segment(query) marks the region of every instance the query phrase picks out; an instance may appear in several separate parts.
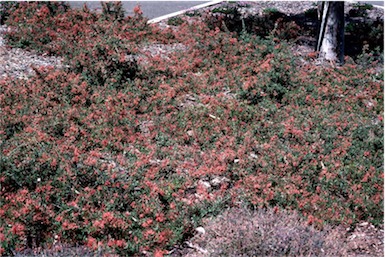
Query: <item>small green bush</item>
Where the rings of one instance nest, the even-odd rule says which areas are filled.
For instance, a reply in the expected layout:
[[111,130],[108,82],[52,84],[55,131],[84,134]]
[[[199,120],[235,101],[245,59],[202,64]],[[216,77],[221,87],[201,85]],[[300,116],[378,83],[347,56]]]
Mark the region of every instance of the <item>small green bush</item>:
[[123,20],[125,15],[123,7],[121,1],[116,1],[118,2],[101,2],[102,8],[102,15],[108,20],[117,21],[121,21]]
[[[259,53],[256,49],[256,55],[259,55],[262,60],[260,64],[251,71],[253,75],[259,79],[245,81],[239,94],[240,98],[248,101],[252,104],[256,104],[268,97],[280,103],[287,100],[285,96],[289,95],[289,92],[295,88],[297,83],[295,79],[297,75],[296,63],[294,58],[290,56],[288,48],[283,44],[277,44],[277,47],[272,46],[265,49],[261,49]],[[251,42],[258,44],[265,42],[269,42],[255,38]]]
[[12,12],[18,7],[19,3],[17,2],[8,1],[4,1],[0,3],[0,25],[4,25],[4,23]]
[[179,26],[184,23],[184,20],[180,17],[176,16],[178,17],[173,17],[169,19],[168,18],[167,24],[173,26]]

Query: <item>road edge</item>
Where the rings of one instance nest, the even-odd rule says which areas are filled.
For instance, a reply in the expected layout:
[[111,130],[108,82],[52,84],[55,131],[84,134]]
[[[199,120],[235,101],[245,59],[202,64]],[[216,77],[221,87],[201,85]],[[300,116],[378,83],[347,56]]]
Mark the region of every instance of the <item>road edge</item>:
[[214,0],[207,3],[202,4],[191,7],[190,8],[175,12],[168,14],[155,18],[148,20],[148,24],[158,23],[159,22],[163,20],[171,18],[185,13],[185,12],[199,9],[203,8],[220,3],[224,1],[225,0]]
[[[354,0],[349,0],[346,2],[354,4],[355,3],[364,3],[362,1]],[[369,4],[376,8],[383,9],[384,11],[384,6],[377,5],[373,4]]]

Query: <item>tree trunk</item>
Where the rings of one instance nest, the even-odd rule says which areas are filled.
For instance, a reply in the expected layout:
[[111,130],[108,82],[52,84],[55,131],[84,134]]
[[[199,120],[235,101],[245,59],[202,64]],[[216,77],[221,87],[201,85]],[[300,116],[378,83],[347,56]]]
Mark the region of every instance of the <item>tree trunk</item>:
[[326,2],[322,2],[321,17],[321,24],[317,47],[316,51],[319,51],[319,56],[322,60],[326,60],[338,63],[342,65],[344,61],[344,27],[345,23],[344,16],[344,2],[341,1],[337,2],[328,2],[324,1]]

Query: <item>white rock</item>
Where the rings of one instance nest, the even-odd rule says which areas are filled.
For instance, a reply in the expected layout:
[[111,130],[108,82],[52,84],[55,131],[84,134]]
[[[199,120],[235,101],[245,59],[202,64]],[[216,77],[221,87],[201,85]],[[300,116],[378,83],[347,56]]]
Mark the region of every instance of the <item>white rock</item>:
[[209,182],[200,180],[199,183],[201,185],[205,188],[207,189],[211,187],[210,183]]
[[192,137],[194,134],[192,130],[188,130],[187,133],[188,136]]
[[211,185],[215,187],[220,185],[224,182],[226,182],[231,181],[228,178],[224,177],[217,177],[213,179],[210,182]]
[[363,227],[369,225],[369,223],[367,222],[363,222],[358,225]]
[[206,233],[204,228],[202,227],[197,227],[195,230],[200,234],[204,235]]
[[250,157],[254,159],[258,159],[258,156],[254,153],[250,153]]

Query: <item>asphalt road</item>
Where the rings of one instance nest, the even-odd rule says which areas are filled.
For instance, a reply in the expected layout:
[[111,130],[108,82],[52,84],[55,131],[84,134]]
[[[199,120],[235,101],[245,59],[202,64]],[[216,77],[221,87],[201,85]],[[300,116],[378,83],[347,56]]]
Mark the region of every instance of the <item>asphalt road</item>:
[[[122,1],[123,6],[126,12],[125,15],[133,15],[133,10],[136,5],[140,5],[142,11],[144,16],[151,19],[171,13],[179,11],[190,8],[197,5],[208,2],[210,1]],[[93,10],[101,10],[100,1],[70,1],[71,7],[76,8],[82,8],[83,4],[86,3],[88,7]]]
[[384,1],[362,1],[365,3],[372,4],[373,5],[382,6],[383,8],[384,4]]
[[[127,15],[133,15],[133,10],[136,5],[140,5],[143,12],[143,15],[149,19],[151,19],[165,15],[175,12],[187,9],[200,4],[209,2],[211,1],[122,1],[125,10]],[[89,8],[95,10],[101,10],[100,1],[70,1],[70,5],[74,8],[81,8],[85,2]],[[384,6],[384,1],[353,1],[355,2],[366,3],[378,6]]]

